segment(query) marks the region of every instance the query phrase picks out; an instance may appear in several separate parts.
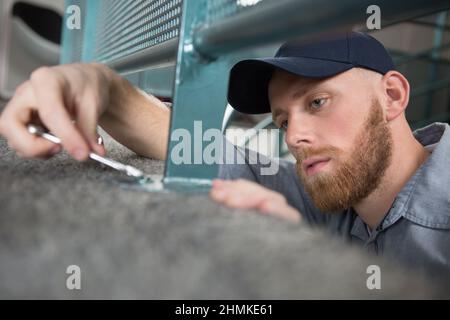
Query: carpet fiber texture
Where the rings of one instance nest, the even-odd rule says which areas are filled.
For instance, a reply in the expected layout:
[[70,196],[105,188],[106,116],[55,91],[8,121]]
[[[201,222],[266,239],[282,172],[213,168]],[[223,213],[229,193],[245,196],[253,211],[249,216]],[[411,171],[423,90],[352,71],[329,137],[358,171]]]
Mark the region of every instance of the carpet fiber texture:
[[[227,209],[210,201],[205,194],[154,193],[125,188],[119,182],[120,176],[94,162],[78,163],[63,153],[48,161],[20,159],[9,149],[5,140],[0,139],[0,298],[44,298],[82,299],[97,298],[199,299],[286,299],[309,298],[427,298],[442,297],[447,294],[420,275],[407,272],[400,267],[368,255],[356,248],[351,248],[319,231],[303,225],[296,225],[249,211]],[[108,156],[135,166],[150,174],[163,174],[163,163],[139,157],[114,141],[107,139]],[[367,267],[374,264],[379,265],[382,273],[381,290],[368,290],[367,285]],[[81,290],[67,290],[67,267],[75,264],[81,269]]]

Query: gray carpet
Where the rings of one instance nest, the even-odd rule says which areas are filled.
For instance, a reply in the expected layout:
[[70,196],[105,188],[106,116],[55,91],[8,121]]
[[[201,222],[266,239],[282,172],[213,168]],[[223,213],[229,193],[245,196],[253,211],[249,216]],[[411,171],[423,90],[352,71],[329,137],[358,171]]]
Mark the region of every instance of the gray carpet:
[[[0,140],[0,298],[53,298],[74,299],[97,298],[202,299],[286,299],[309,298],[430,298],[443,297],[446,293],[422,277],[348,247],[316,230],[249,212],[227,209],[210,201],[206,195],[185,195],[169,193],[151,193],[121,188],[118,175],[92,162],[79,164],[62,153],[50,161],[22,160],[8,149],[4,140]],[[115,142],[107,141],[109,156],[136,166],[152,174],[162,174],[163,163],[138,157]],[[373,264],[380,264],[382,272],[382,290],[368,290],[366,286],[366,267]],[[77,264],[81,269],[81,291],[69,291],[66,287],[66,267]]]

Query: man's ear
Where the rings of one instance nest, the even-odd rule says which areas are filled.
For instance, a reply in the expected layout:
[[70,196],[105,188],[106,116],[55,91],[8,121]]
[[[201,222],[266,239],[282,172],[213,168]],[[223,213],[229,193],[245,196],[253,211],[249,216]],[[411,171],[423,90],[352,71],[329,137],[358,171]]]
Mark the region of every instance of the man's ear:
[[391,121],[396,118],[404,112],[409,102],[410,90],[410,86],[408,80],[400,73],[396,71],[390,71],[384,75],[382,79],[383,89],[385,95],[386,107],[386,120]]

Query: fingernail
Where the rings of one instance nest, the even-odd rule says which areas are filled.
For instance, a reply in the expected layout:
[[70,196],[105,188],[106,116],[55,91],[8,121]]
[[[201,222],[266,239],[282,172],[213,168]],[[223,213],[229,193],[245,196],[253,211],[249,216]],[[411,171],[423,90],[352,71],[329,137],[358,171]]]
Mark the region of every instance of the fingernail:
[[96,146],[94,149],[96,153],[102,156],[104,156],[106,153],[106,151],[103,146]]

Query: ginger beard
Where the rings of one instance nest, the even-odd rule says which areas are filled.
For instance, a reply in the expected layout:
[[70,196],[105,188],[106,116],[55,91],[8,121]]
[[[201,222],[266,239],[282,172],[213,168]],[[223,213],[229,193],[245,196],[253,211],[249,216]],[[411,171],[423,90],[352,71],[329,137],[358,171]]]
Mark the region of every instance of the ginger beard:
[[[331,146],[318,149],[301,149],[297,155],[297,173],[302,181],[305,189],[317,207],[324,212],[336,212],[350,208],[365,198],[378,187],[391,161],[392,151],[392,137],[390,129],[384,119],[381,105],[378,100],[374,100],[366,120],[355,140],[353,150],[347,155],[341,150]],[[311,156],[328,156],[334,164],[333,172],[319,172],[308,177],[302,168],[302,161]]]

